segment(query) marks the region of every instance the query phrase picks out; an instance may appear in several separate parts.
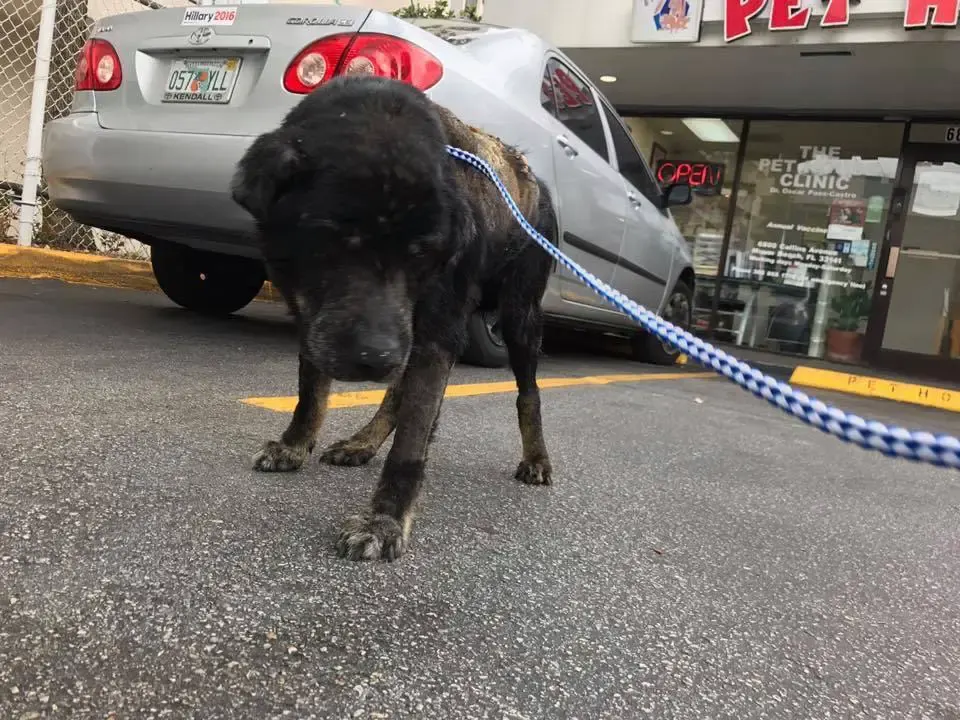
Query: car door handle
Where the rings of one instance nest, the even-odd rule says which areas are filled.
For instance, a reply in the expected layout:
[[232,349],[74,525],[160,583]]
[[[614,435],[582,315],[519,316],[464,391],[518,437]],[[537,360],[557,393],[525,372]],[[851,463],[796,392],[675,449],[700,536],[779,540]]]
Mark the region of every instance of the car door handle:
[[577,150],[564,135],[559,135],[556,139],[557,143],[564,149],[565,154],[569,157],[575,157],[579,154]]
[[639,197],[633,192],[629,192],[627,196],[629,201],[634,207],[638,209],[642,207]]

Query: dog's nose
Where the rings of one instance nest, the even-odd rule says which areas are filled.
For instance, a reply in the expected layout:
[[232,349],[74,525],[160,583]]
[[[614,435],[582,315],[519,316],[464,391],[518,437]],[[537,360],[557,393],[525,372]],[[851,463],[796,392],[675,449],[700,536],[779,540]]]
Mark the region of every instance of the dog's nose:
[[363,374],[368,376],[372,379],[379,379],[387,375],[399,365],[402,357],[400,340],[384,335],[367,336],[357,342],[354,348],[352,361],[355,367]]

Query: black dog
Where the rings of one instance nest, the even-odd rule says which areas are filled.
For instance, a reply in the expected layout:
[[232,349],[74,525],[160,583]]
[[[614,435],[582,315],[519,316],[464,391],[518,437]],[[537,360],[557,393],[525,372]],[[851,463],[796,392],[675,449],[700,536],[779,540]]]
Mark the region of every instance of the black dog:
[[255,468],[264,471],[298,470],[312,450],[323,419],[332,380],[388,382],[385,398],[371,421],[351,438],[333,444],[321,458],[334,465],[360,465],[370,460],[395,428],[397,432],[368,511],[346,520],[337,543],[338,554],[353,559],[396,559],[408,542],[414,508],[449,374],[466,343],[466,320],[475,309],[499,309],[502,332],[519,390],[517,405],[523,455],[514,477],[528,484],[550,484],[551,468],[543,438],[536,370],[542,331],[541,303],[552,260],[525,235],[490,180],[446,152],[446,143],[481,156],[495,168],[528,220],[555,244],[556,221],[550,195],[519,153],[485,132],[468,126],[414,88],[396,81],[357,75],[333,80],[305,97],[286,117],[279,128],[258,137],[238,164],[232,198],[254,216],[269,277],[284,298],[300,329],[299,398],[292,420],[279,441],[271,441],[254,457]]

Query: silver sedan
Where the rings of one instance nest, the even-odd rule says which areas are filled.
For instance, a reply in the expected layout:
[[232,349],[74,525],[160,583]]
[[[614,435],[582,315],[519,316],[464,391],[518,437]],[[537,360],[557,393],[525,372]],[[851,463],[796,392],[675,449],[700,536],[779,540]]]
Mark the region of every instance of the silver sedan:
[[[153,267],[159,286],[176,304],[205,313],[232,313],[254,299],[265,281],[248,215],[230,199],[229,185],[236,163],[254,137],[275,126],[302,96],[339,73],[370,73],[397,78],[415,85],[466,120],[520,148],[553,192],[557,207],[561,248],[593,274],[681,326],[689,326],[695,279],[689,250],[668,209],[692,200],[688,186],[660,188],[617,113],[581,70],[561,52],[530,32],[456,20],[403,20],[386,13],[345,6],[260,4],[234,7],[195,6],[113,16],[97,22],[80,58],[72,112],[46,126],[42,161],[52,201],[79,221],[150,244]],[[662,364],[675,361],[675,353],[641,332],[564,269],[556,269],[543,299],[547,322],[631,335],[638,358]],[[464,361],[497,367],[507,362],[494,317],[478,315],[470,320],[470,343]]]

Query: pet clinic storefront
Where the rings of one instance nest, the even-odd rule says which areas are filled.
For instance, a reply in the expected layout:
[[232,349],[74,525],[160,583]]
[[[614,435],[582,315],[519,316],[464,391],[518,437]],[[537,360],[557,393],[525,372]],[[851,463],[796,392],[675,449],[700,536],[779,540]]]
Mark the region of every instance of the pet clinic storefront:
[[[636,138],[649,140],[652,165],[663,183],[689,178],[699,197],[674,215],[691,248],[699,279],[694,318],[699,332],[737,345],[839,361],[890,366],[922,375],[960,378],[960,147],[944,140],[960,132],[960,125],[860,121],[649,117],[628,119]],[[728,143],[714,142],[726,127],[729,133]]]
[[[960,95],[954,90],[960,77],[960,35],[955,28],[960,10],[958,0],[870,0],[870,8],[840,0],[622,0],[611,0],[622,18],[614,32],[602,23],[610,9],[575,0],[532,0],[519,11],[498,0],[486,0],[485,21],[530,27],[563,48],[600,86],[627,119],[634,138],[662,182],[688,181],[697,193],[693,204],[673,212],[694,256],[698,279],[694,322],[698,332],[723,342],[769,351],[898,369],[919,376],[960,379]],[[549,4],[549,13],[540,16],[535,5]]]

